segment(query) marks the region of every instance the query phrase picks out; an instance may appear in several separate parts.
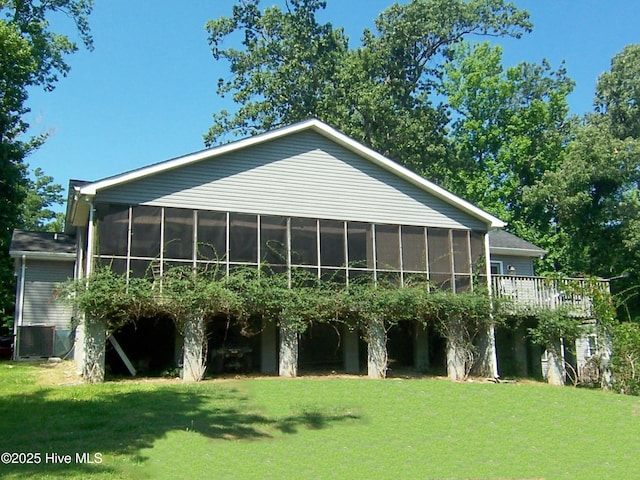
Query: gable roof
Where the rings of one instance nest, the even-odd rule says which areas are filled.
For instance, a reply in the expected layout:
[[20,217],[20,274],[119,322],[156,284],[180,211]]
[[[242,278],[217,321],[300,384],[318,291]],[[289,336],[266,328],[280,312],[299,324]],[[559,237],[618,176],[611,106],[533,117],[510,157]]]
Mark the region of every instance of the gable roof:
[[538,257],[542,258],[547,252],[547,251],[523,239],[503,230],[496,230],[489,232],[489,238],[490,252],[493,254],[497,254],[518,256],[531,257]]
[[39,232],[33,232],[16,229],[13,233],[9,253],[11,257],[16,258],[24,256],[34,258],[53,260],[75,260],[76,256],[76,242],[74,237],[61,233]]
[[489,229],[501,228],[505,226],[504,222],[400,165],[316,119],[311,119],[305,121],[209,149],[197,152],[151,165],[76,187],[76,192],[81,196],[91,198],[102,190],[202,161],[298,133],[307,130],[315,132],[351,151],[363,158],[381,167],[430,194],[455,207],[486,224]]

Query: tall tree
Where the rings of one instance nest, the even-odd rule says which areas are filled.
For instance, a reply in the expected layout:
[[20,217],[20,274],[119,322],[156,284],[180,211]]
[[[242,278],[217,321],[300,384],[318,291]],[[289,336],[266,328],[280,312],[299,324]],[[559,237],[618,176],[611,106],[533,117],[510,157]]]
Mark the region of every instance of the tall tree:
[[527,194],[528,199],[551,213],[560,240],[558,246],[562,254],[558,259],[560,269],[571,274],[588,274],[609,277],[627,274],[627,278],[612,284],[613,292],[625,291],[623,298],[627,300],[628,313],[640,319],[640,116],[638,112],[638,94],[640,90],[640,45],[630,45],[612,59],[611,70],[601,75],[596,86],[595,113],[587,114],[574,130],[561,164],[555,171],[546,172]]
[[62,194],[64,190],[62,186],[53,182],[53,177],[46,175],[41,168],[35,168],[32,174],[27,180],[27,193],[24,201],[22,205],[22,210],[18,224],[20,228],[31,231],[38,231],[59,232],[64,229],[64,214],[55,211],[50,207],[63,205],[65,199]]
[[28,88],[38,86],[52,91],[59,75],[65,76],[70,69],[65,57],[79,48],[67,35],[56,33],[50,29],[49,19],[56,14],[70,18],[74,23],[74,27],[86,47],[92,47],[88,18],[93,6],[92,0],[0,0],[0,190],[3,202],[0,206],[0,317],[4,318],[11,315],[14,293],[12,265],[7,255],[13,228],[17,225],[28,187],[27,170],[24,161],[25,157],[45,140],[43,136],[32,138],[24,138],[28,128],[25,116],[29,111],[27,104]]
[[[231,80],[217,83],[220,95],[231,93],[240,107],[234,115],[224,111],[214,117],[214,124],[204,138],[209,145],[229,135],[247,135],[311,117],[317,117],[418,172],[439,180],[447,175],[445,131],[447,119],[445,106],[433,104],[434,86],[439,83],[443,63],[450,53],[450,48],[468,35],[507,35],[517,37],[531,28],[527,13],[502,0],[413,0],[405,4],[395,4],[377,17],[375,31],[365,30],[360,47],[351,50],[342,29],[336,29],[329,23],[319,24],[315,14],[327,4],[320,0],[286,0],[284,10],[274,6],[261,11],[258,0],[241,0],[233,9],[233,15],[209,22],[207,26],[214,58],[228,60],[232,74]],[[239,32],[243,37],[242,48],[223,48],[223,40]]]
[[524,192],[546,172],[556,170],[564,154],[564,145],[570,131],[569,110],[567,98],[574,84],[567,76],[563,66],[554,71],[545,59],[539,64],[524,62],[508,69],[503,68],[501,47],[487,43],[475,44],[462,43],[455,49],[451,62],[447,64],[443,91],[454,113],[450,136],[457,161],[457,172],[448,179],[447,186],[458,194],[508,222],[508,228],[517,235],[551,250],[554,234],[551,213],[524,198]]

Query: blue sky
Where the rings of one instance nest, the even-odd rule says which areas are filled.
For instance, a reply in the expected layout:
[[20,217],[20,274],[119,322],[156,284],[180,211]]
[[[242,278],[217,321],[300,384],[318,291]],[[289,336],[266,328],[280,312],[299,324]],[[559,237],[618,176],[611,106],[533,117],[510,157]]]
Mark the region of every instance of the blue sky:
[[[93,53],[82,50],[68,58],[72,69],[68,77],[62,78],[53,92],[32,91],[28,102],[32,111],[28,118],[33,133],[49,132],[50,136],[45,145],[27,159],[32,168],[40,167],[66,188],[69,179],[95,180],[153,163],[204,149],[203,135],[212,123],[212,113],[234,106],[216,96],[215,89],[218,77],[229,77],[227,65],[215,62],[210,52],[204,27],[207,20],[231,14],[232,0],[98,0],[90,20],[95,46]],[[564,59],[569,76],[578,84],[570,98],[572,113],[580,114],[591,110],[595,84],[599,74],[609,69],[611,57],[628,44],[640,43],[640,2],[625,0],[514,0],[517,6],[530,12],[535,31],[519,40],[499,39],[494,41],[504,46],[504,66],[547,58],[556,69]],[[357,44],[364,27],[373,27],[373,19],[393,2],[389,0],[327,0],[328,5],[321,18],[345,29],[353,45]],[[262,0],[262,5],[283,4],[278,0]]]

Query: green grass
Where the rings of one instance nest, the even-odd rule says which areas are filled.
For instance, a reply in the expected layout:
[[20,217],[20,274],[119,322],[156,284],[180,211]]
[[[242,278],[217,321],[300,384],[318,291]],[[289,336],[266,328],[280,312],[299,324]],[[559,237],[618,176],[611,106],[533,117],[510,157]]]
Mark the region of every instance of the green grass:
[[[0,363],[0,452],[41,452],[40,465],[0,465],[1,478],[177,478],[290,479],[508,478],[627,479],[640,478],[640,399],[603,392],[534,384],[452,383],[446,380],[422,379],[373,381],[363,378],[253,379],[210,381],[189,385],[178,382],[112,381],[101,385],[44,385],[39,380],[42,367]],[[75,453],[102,453],[102,464],[76,464]],[[44,454],[53,453],[73,455],[74,461],[69,465],[45,463]]]

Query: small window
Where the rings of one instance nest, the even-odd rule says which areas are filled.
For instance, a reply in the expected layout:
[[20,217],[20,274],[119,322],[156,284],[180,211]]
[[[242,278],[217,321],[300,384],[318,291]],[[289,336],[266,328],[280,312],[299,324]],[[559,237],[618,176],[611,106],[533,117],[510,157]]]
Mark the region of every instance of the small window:
[[492,261],[490,262],[491,270],[491,274],[494,275],[502,275],[503,273],[503,262],[499,261]]

